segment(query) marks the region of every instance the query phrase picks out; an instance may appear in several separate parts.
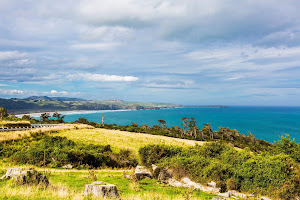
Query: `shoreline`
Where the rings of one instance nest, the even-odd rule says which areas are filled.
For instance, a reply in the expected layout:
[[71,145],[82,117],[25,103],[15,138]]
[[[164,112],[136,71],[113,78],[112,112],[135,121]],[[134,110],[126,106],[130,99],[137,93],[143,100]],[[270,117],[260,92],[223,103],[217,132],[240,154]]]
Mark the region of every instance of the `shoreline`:
[[43,112],[37,112],[23,114],[19,114],[15,115],[16,117],[20,118],[24,115],[30,115],[32,117],[40,117],[41,114],[46,113],[50,114],[52,117],[53,113],[58,112],[60,114],[66,115],[81,114],[99,113],[113,112],[134,111],[133,109],[124,110],[124,109],[122,110],[79,110],[63,111],[59,111]]

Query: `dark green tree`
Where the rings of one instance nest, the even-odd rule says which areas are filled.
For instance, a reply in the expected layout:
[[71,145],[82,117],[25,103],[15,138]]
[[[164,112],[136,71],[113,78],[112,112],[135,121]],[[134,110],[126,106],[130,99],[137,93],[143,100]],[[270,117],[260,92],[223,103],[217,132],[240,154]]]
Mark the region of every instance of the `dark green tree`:
[[189,118],[191,119],[189,123],[189,129],[190,135],[195,137],[196,139],[197,135],[197,131],[199,130],[199,127],[197,127],[197,122],[195,118]]
[[167,127],[166,126],[166,121],[164,120],[158,120],[160,126],[164,131]]
[[50,120],[49,119],[50,115],[47,113],[42,113],[40,117],[40,119],[44,122],[49,122]]
[[8,113],[6,109],[2,107],[0,107],[0,119],[1,121],[4,117],[8,117]]
[[65,116],[61,116],[63,115],[58,113],[59,112],[54,112],[53,115],[54,118],[57,118],[57,121],[60,123],[64,123],[64,120],[63,120]]
[[31,120],[31,119],[30,115],[23,115],[22,118],[22,120]]
[[187,132],[187,130],[189,123],[189,118],[187,117],[183,117],[182,119],[181,117],[182,123],[183,129],[182,127],[183,131],[184,136]]

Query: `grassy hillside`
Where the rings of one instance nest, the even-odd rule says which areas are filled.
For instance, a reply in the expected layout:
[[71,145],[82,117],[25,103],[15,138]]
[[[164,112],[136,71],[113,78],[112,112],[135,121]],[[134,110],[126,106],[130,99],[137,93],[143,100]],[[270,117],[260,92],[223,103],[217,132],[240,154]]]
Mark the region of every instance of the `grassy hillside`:
[[[84,189],[84,185],[92,182],[96,180],[110,183],[116,185],[123,200],[141,200],[145,199],[156,200],[167,200],[171,199],[180,200],[188,199],[193,200],[200,199],[211,199],[213,195],[207,194],[200,191],[193,191],[189,189],[169,187],[163,184],[159,183],[154,179],[145,179],[138,182],[126,179],[122,176],[124,172],[129,174],[133,173],[133,169],[93,169],[95,170],[79,169],[46,168],[45,170],[51,184],[47,189],[43,189],[36,186],[18,186],[11,180],[0,180],[0,190],[1,192],[0,199],[91,199],[83,196]],[[116,131],[101,129],[76,129],[70,128],[63,130],[36,130],[34,134],[41,133],[55,137],[59,136],[66,137],[77,143],[83,143],[86,145],[111,145],[112,150],[115,152],[125,148],[130,149],[136,154],[140,147],[150,144],[165,144],[183,147],[194,146],[195,143],[202,144],[201,142],[192,141],[166,137],[162,136],[155,136],[144,134]],[[31,165],[14,163],[5,158],[0,161],[0,178],[7,168],[18,167],[34,167],[39,171],[44,172],[44,168]],[[29,131],[20,131],[13,134],[21,138],[23,136],[29,138],[32,133]],[[5,132],[1,134],[2,140],[12,140],[11,136],[14,132]],[[38,143],[32,137],[32,145]],[[16,146],[17,140],[10,145]],[[8,142],[4,144],[9,146]]]
[[139,149],[144,146],[150,144],[162,144],[178,146],[182,147],[185,146],[192,146],[196,144],[201,145],[205,142],[200,141],[196,141],[169,137],[164,136],[152,135],[140,133],[135,133],[124,131],[114,130],[110,130],[98,128],[96,129],[72,130],[67,130],[52,134],[55,136],[60,136],[65,137],[76,142],[83,142],[86,144],[92,144],[111,145],[112,150],[117,152],[121,149],[129,149],[133,151],[137,155]]

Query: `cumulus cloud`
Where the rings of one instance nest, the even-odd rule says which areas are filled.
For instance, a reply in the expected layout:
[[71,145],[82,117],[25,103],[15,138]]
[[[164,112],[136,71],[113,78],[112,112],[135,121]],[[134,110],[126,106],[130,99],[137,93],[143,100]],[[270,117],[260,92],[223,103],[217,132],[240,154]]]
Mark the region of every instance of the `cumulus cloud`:
[[49,94],[54,95],[66,95],[69,93],[65,91],[61,91],[51,90]]
[[139,78],[138,77],[130,76],[121,76],[115,75],[99,74],[85,73],[81,73],[83,74],[72,75],[68,75],[66,78],[71,81],[86,81],[103,82],[130,82],[139,80]]
[[16,96],[20,95],[23,95],[25,92],[23,90],[11,89],[0,89],[0,93],[2,93],[4,95],[18,95]]
[[28,55],[25,53],[21,53],[18,51],[0,51],[0,61],[13,60],[19,59],[23,59],[23,58]]

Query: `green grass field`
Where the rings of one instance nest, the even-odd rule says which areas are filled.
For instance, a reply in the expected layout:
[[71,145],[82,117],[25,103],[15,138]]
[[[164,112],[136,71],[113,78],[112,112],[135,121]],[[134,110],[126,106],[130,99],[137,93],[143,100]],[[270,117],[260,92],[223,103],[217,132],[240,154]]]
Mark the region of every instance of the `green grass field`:
[[[40,188],[36,186],[16,186],[12,180],[4,180],[0,181],[0,188],[1,194],[0,199],[93,199],[93,197],[84,197],[84,185],[91,183],[96,180],[91,178],[88,170],[80,170],[50,169],[46,169],[46,174],[51,184],[47,189]],[[137,183],[131,180],[125,179],[123,176],[123,172],[132,173],[132,170],[95,170],[94,173],[98,181],[102,181],[116,185],[118,189],[121,199],[127,200],[150,199],[156,200],[173,199],[210,199],[214,196],[200,191],[193,191],[189,189],[170,187],[160,183],[153,179],[145,179],[141,180]],[[40,167],[39,171],[44,172]],[[2,171],[1,177],[3,174],[3,169]]]

